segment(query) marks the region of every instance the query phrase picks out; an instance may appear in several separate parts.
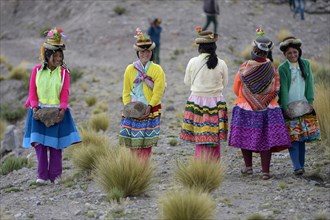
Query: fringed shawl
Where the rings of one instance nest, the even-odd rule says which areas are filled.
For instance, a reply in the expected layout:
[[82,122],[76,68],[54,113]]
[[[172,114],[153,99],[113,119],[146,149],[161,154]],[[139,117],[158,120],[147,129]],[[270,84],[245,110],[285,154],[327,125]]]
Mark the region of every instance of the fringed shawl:
[[239,74],[240,78],[243,83],[242,92],[244,96],[251,106],[253,110],[262,110],[266,109],[268,105],[277,95],[279,91],[280,86],[279,79],[279,75],[277,71],[270,61],[260,63],[255,61],[247,61],[243,63],[239,70]]

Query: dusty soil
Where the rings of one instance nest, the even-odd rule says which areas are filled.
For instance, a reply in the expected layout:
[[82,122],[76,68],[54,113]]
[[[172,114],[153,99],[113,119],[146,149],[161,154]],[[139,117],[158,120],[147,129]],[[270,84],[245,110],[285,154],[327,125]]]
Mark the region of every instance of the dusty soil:
[[[168,86],[163,101],[162,131],[158,147],[154,149],[153,160],[156,167],[155,183],[148,195],[126,199],[120,206],[106,202],[106,195],[94,181],[87,177],[78,178],[72,186],[66,184],[31,187],[36,175],[36,166],[22,169],[0,177],[1,218],[18,219],[103,219],[124,210],[116,219],[156,219],[159,213],[158,199],[174,187],[173,175],[176,159],[186,158],[194,154],[194,146],[180,141],[178,137],[184,104],[189,94],[189,88],[184,86],[183,81],[185,67],[190,58],[197,55],[197,50],[193,45],[195,34],[195,26],[204,24],[205,19],[202,9],[202,2],[196,0],[164,1],[148,0],[130,1],[71,1],[57,0],[49,2],[25,0],[26,1],[4,0],[0,2],[1,10],[1,34],[0,38],[1,54],[6,57],[11,65],[15,66],[24,61],[26,66],[31,69],[38,62],[39,48],[43,40],[39,35],[39,30],[47,26],[56,26],[63,29],[68,36],[65,60],[70,68],[81,67],[85,72],[82,78],[71,86],[71,106],[74,119],[78,125],[88,120],[95,107],[88,107],[84,100],[88,96],[96,96],[98,101],[108,104],[108,112],[111,123],[105,134],[116,142],[120,123],[122,81],[125,67],[136,59],[132,46],[134,42],[134,32],[137,26],[144,30],[148,29],[148,18],[161,17],[163,30],[161,42],[161,64],[167,76]],[[270,181],[260,181],[260,171],[249,177],[243,177],[239,170],[243,163],[239,150],[229,147],[225,142],[222,146],[222,159],[227,167],[225,180],[219,189],[210,195],[217,202],[216,219],[246,219],[250,214],[259,213],[270,219],[313,219],[317,213],[323,212],[329,215],[330,209],[329,177],[330,171],[329,164],[322,154],[319,144],[307,144],[306,173],[305,178],[297,178],[292,175],[290,159],[286,151],[273,155],[271,170],[274,176]],[[237,1],[221,0],[220,5],[218,55],[227,62],[230,75],[229,86],[224,93],[227,99],[230,112],[235,98],[231,87],[233,79],[241,61],[239,54],[253,40],[256,27],[261,24],[270,38],[277,44],[276,34],[283,28],[290,30],[294,35],[302,39],[304,57],[329,64],[329,14],[305,14],[305,21],[301,21],[298,15],[294,20],[287,4],[272,4],[265,1]],[[1,104],[16,101],[23,105],[25,99],[17,89],[19,83],[12,80],[2,80],[1,85]],[[64,178],[72,177],[77,172],[69,159],[64,161]],[[117,6],[126,8],[126,13],[120,16],[112,10]],[[31,153],[35,161],[34,151],[17,148],[17,152],[24,155]],[[274,58],[284,60],[277,46],[273,52]],[[260,159],[256,154],[254,171],[260,170]],[[16,123],[17,128],[22,132],[24,128],[24,120]],[[173,147],[168,143],[172,139],[178,139],[178,145]],[[1,74],[5,76],[9,72],[2,67]],[[88,84],[88,90],[84,92],[82,84]],[[13,193],[12,187],[20,190]]]

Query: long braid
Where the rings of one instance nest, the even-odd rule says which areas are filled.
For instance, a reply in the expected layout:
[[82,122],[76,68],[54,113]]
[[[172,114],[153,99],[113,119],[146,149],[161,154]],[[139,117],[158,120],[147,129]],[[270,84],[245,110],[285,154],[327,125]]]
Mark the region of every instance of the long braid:
[[306,73],[304,68],[302,62],[301,58],[302,52],[301,48],[297,48],[299,53],[298,62],[299,68],[300,68],[303,79],[306,80]]

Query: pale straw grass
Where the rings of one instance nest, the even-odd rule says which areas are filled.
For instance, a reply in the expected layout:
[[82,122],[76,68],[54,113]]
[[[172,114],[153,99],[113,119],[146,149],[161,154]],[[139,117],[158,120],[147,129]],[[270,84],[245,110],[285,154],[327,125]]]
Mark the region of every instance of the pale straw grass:
[[204,220],[211,219],[215,219],[215,213],[216,205],[214,201],[212,200],[210,195],[197,190],[191,189],[186,190],[175,190],[166,194],[166,195],[161,198],[159,203],[160,215],[159,219],[166,220],[177,220],[206,219]]
[[329,156],[330,154],[330,114],[329,116],[330,109],[330,105],[329,98],[330,91],[329,87],[326,83],[320,82],[315,84],[315,88],[314,107],[318,116],[320,125],[322,142],[324,143],[325,149],[325,150]]
[[184,186],[190,188],[195,188],[202,191],[206,192],[210,192],[216,189],[220,186],[224,179],[225,171],[224,164],[214,159],[207,155],[206,155],[198,159],[191,158],[188,162],[185,163],[177,160],[177,168],[175,172],[175,178]]
[[154,172],[154,168],[151,164],[150,159],[142,159],[135,155],[130,153],[128,149],[124,147],[116,147],[111,150],[107,151],[100,159],[96,165],[95,179],[104,190],[104,191],[108,193],[109,198],[120,200],[119,196],[120,197],[137,196],[142,194],[148,191],[152,183],[152,179]]
[[109,115],[105,112],[97,114],[91,116],[89,123],[90,126],[93,130],[98,131],[102,130],[105,131],[108,129],[109,125]]

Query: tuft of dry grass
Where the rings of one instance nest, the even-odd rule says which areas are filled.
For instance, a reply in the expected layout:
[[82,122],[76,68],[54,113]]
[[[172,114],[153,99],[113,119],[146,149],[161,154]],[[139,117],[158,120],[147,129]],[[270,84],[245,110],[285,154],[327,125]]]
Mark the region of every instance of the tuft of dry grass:
[[4,136],[5,130],[8,124],[7,121],[1,118],[0,119],[0,141],[3,140]]
[[93,114],[97,114],[105,112],[109,111],[108,110],[108,105],[104,102],[100,102],[98,103],[97,103],[96,107],[93,112]]
[[317,212],[314,217],[314,220],[326,220],[330,219],[329,212],[326,210],[321,210]]
[[282,42],[283,40],[284,39],[289,36],[293,36],[291,32],[287,29],[285,28],[281,28],[277,34],[276,33],[277,40],[278,42]]
[[215,219],[215,211],[216,205],[209,195],[200,191],[189,189],[191,190],[185,191],[174,190],[166,195],[167,196],[162,197],[159,204],[160,208],[160,219],[178,219],[182,220],[199,219]]
[[106,131],[108,129],[109,125],[109,117],[107,113],[100,113],[98,114],[92,115],[90,119],[89,123],[92,129],[98,132],[99,131],[101,130]]
[[317,113],[319,120],[321,132],[322,141],[325,143],[326,149],[325,149],[328,153],[330,156],[330,114],[329,116],[330,108],[330,102],[324,100],[328,100],[330,92],[329,86],[322,82],[320,82],[315,84],[315,92],[314,103],[314,107]]
[[97,98],[94,96],[89,96],[85,98],[85,101],[86,103],[89,107],[95,105],[97,101]]
[[95,179],[100,185],[108,194],[109,198],[119,199],[119,197],[136,196],[140,195],[148,191],[149,187],[151,186],[154,169],[151,165],[151,161],[147,159],[146,160],[142,159],[135,155],[130,153],[129,149],[122,147],[118,147],[108,150],[100,159],[96,165],[96,172]]
[[175,172],[175,178],[184,186],[190,188],[196,188],[205,192],[210,192],[216,189],[220,186],[224,179],[225,169],[223,164],[209,156],[205,156],[198,159],[191,158],[187,163],[180,162],[182,161],[177,161],[177,168]]
[[83,92],[87,92],[88,88],[88,84],[84,82],[80,84],[80,86],[83,91]]
[[24,80],[25,80],[30,77],[29,76],[30,72],[26,69],[25,64],[25,62],[22,62],[21,64],[16,67],[12,68],[12,69],[9,74],[9,79]]
[[242,58],[245,60],[250,60],[251,58],[251,52],[252,48],[251,45],[246,45],[248,46],[244,46],[246,47],[241,51],[240,56]]
[[87,144],[83,143],[76,146],[72,149],[71,153],[72,161],[75,167],[84,172],[90,173],[95,167],[98,162],[99,158],[104,155],[106,151],[110,148],[109,145],[102,144],[98,145],[95,145],[91,143],[87,143]]

